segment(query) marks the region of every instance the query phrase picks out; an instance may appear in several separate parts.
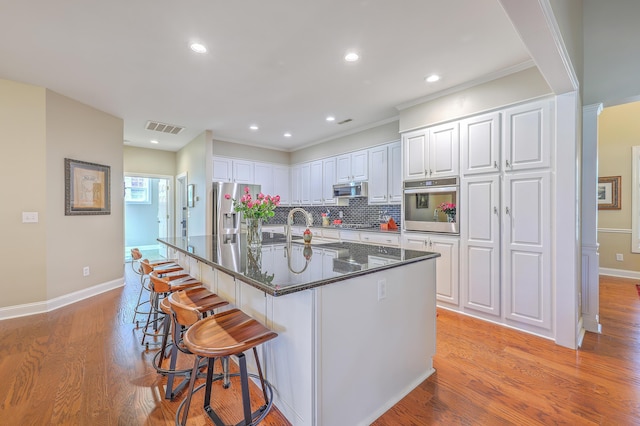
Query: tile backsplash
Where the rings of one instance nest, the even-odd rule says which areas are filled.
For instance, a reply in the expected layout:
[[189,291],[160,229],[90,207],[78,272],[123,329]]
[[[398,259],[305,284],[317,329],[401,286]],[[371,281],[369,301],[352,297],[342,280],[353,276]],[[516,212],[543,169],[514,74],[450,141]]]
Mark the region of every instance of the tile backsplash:
[[[339,211],[343,212],[342,220],[344,223],[359,224],[371,224],[376,225],[380,223],[380,214],[384,214],[392,217],[397,224],[400,225],[401,205],[368,205],[368,198],[350,198],[348,206],[299,206],[312,214],[313,218],[313,225],[320,226],[322,222],[321,214],[329,211],[329,217],[331,221],[339,218]],[[287,215],[293,207],[277,207],[275,210],[275,216],[265,223],[277,224],[286,222]],[[294,217],[294,224],[305,225],[303,215],[297,214]]]

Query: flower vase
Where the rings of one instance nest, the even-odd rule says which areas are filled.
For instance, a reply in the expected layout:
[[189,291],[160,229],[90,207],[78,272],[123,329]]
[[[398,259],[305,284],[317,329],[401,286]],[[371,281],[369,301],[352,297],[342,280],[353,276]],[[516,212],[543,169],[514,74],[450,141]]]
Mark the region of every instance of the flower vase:
[[450,223],[455,223],[456,219],[456,217],[455,213],[447,213],[447,221]]
[[262,244],[262,219],[256,218],[246,218],[247,234],[247,247],[255,249],[260,248]]

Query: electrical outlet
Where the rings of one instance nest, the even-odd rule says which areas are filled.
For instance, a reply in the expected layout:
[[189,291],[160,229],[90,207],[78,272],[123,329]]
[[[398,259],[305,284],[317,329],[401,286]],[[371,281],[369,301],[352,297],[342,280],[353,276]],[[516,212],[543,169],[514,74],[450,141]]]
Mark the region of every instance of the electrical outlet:
[[623,261],[624,257],[623,259],[623,254],[618,253],[617,255],[616,253],[616,261]]
[[382,300],[382,299],[386,298],[387,294],[386,285],[387,284],[385,279],[383,279],[378,281],[378,300]]
[[89,266],[85,266],[84,268],[83,266],[83,276],[89,276],[90,274],[90,270]]

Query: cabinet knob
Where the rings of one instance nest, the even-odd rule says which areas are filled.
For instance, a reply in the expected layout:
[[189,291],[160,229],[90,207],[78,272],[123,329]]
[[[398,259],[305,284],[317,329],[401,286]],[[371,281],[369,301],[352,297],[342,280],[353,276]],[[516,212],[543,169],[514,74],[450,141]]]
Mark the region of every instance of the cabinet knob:
[[494,168],[497,169],[498,167],[497,161],[494,161]]
[[505,209],[505,213],[508,215],[510,215],[510,211],[509,207],[506,207]]
[[505,161],[506,165],[507,168],[511,168],[511,164],[509,160],[507,160]]
[[499,214],[498,213],[498,209],[495,205],[493,209],[495,215]]

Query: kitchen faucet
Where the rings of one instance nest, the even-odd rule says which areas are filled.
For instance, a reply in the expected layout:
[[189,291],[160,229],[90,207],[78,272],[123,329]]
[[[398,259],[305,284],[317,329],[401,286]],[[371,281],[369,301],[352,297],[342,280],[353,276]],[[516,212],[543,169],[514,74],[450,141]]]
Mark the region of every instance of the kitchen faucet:
[[285,229],[287,245],[289,246],[291,243],[291,227],[293,223],[293,217],[294,213],[299,212],[303,213],[306,218],[306,226],[311,227],[313,223],[313,219],[312,214],[301,208],[297,207],[289,211],[286,225]]

